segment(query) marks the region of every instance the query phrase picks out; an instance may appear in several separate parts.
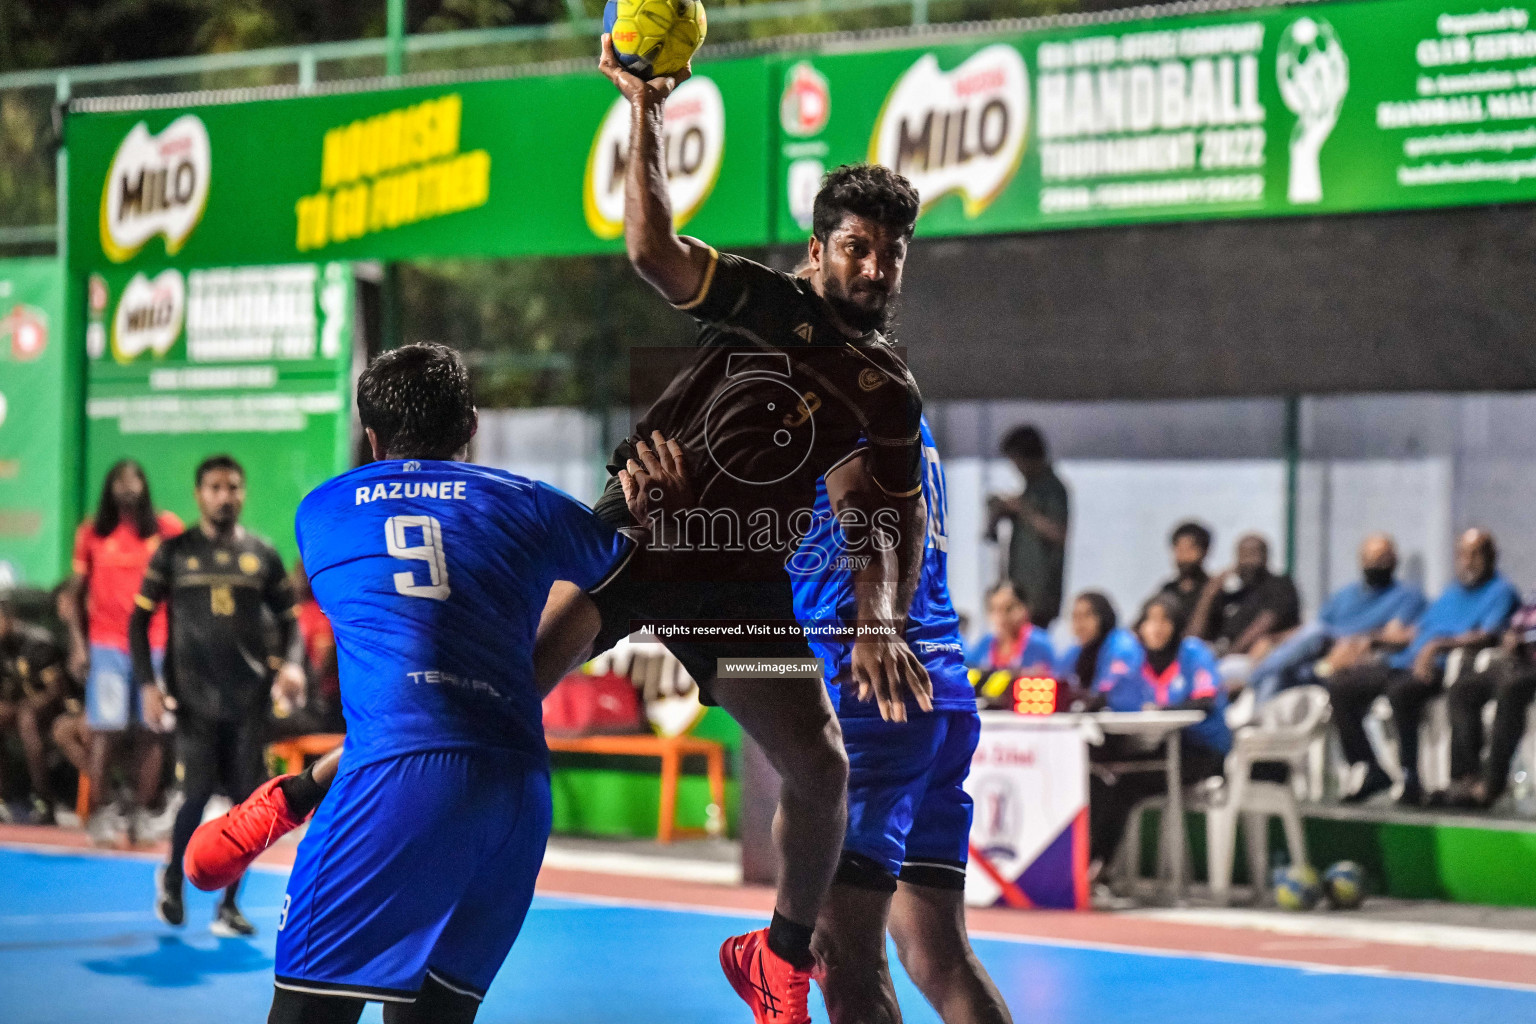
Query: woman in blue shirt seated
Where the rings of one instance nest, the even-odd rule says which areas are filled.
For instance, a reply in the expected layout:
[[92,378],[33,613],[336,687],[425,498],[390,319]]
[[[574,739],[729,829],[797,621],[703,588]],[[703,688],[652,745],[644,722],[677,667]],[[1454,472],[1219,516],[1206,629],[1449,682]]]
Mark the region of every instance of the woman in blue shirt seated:
[[1018,585],[1006,578],[993,586],[987,596],[987,607],[990,630],[971,645],[966,656],[967,666],[985,671],[1011,670],[1018,674],[1051,677],[1054,664],[1054,653],[1048,633],[1043,629],[1032,624],[1030,609]]
[[1021,677],[1050,680],[1054,675],[1055,654],[1046,630],[1032,624],[1030,609],[1017,583],[1005,578],[988,591],[987,606],[990,631],[968,647],[966,661],[979,704],[983,709],[1012,707],[1012,682]]
[[[1134,631],[1116,627],[1115,613],[1107,598],[1096,592],[1080,594],[1072,610],[1072,626],[1080,644],[1065,655],[1057,667],[1063,680],[1084,693],[1086,704],[1120,712],[1159,709],[1204,711],[1205,719],[1181,732],[1182,776],[1186,786],[1220,774],[1232,741],[1223,716],[1227,701],[1220,684],[1214,652],[1200,638],[1181,638],[1187,623],[1181,604],[1167,594],[1155,597],[1145,606]],[[1132,808],[1144,797],[1165,793],[1165,776],[1160,769],[1112,772],[1107,765],[1163,758],[1160,749],[1149,749],[1135,737],[1107,736],[1105,744],[1090,751],[1094,765],[1090,778],[1090,857],[1099,867],[1111,858],[1122,837]]]

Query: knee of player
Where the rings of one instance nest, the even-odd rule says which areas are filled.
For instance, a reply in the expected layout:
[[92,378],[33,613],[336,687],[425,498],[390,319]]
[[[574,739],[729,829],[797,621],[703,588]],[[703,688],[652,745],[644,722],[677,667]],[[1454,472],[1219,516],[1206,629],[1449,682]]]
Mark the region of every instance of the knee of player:
[[929,947],[923,936],[912,934],[893,925],[891,932],[901,964],[915,985],[927,996],[941,981],[945,966]]
[[808,798],[835,799],[840,802],[845,800],[849,769],[847,755],[841,740],[841,733],[833,719],[832,728],[820,731],[809,740],[783,752],[776,762],[785,787],[798,795]]

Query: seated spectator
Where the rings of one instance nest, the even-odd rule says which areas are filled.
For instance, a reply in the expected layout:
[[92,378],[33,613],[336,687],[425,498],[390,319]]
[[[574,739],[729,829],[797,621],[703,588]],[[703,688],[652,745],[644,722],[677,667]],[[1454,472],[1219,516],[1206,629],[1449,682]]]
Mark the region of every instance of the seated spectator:
[[1157,594],[1171,597],[1180,604],[1183,618],[1187,621],[1192,615],[1209,577],[1204,565],[1209,552],[1212,536],[1210,530],[1196,521],[1184,521],[1175,528],[1170,538],[1170,545],[1176,570],[1175,575],[1160,586]]
[[1103,704],[1099,683],[1133,671],[1140,658],[1139,642],[1131,631],[1117,626],[1117,615],[1107,596],[1095,591],[1085,591],[1074,600],[1070,614],[1070,624],[1076,643],[1057,657],[1055,677],[1082,696],[1099,695],[1093,703]]
[[[45,736],[49,736],[53,721],[66,710],[66,703],[72,696],[62,651],[47,631],[20,623],[9,595],[0,594],[0,738],[13,730],[18,734],[25,757],[33,807],[30,824],[53,824],[55,796],[48,778]],[[0,801],[0,821],[9,817],[9,813]]]
[[1384,533],[1367,536],[1359,552],[1362,578],[1341,588],[1329,598],[1316,620],[1296,630],[1255,666],[1250,678],[1257,704],[1263,704],[1285,688],[1317,681],[1315,663],[1327,657],[1327,671],[1336,672],[1368,657],[1385,631],[1396,632],[1417,620],[1427,603],[1419,587],[1395,578],[1398,561],[1394,540]]
[[1442,689],[1446,657],[1453,649],[1473,650],[1493,644],[1519,602],[1519,592],[1498,572],[1495,540],[1485,531],[1472,528],[1459,537],[1456,550],[1456,578],[1411,627],[1382,630],[1382,644],[1403,648],[1385,659],[1365,662],[1330,675],[1327,683],[1344,755],[1351,766],[1367,765],[1363,781],[1343,802],[1356,804],[1389,789],[1393,781],[1376,760],[1364,730],[1364,720],[1375,698],[1385,693],[1392,705],[1404,782],[1399,802],[1413,807],[1421,804],[1424,796],[1418,773],[1419,727],[1424,705]]
[[1299,625],[1300,600],[1291,578],[1270,572],[1268,543],[1256,534],[1248,534],[1238,540],[1235,565],[1208,580],[1191,615],[1189,634],[1209,641],[1222,659],[1222,676],[1230,683],[1244,683],[1254,661],[1263,658],[1285,634]]
[[[1185,621],[1178,600],[1161,594],[1148,602],[1134,631],[1111,628],[1102,644],[1113,652],[1092,681],[1092,694],[1111,710],[1193,709],[1205,712],[1205,720],[1181,732],[1181,776],[1186,786],[1220,774],[1232,740],[1224,719],[1226,695],[1218,683],[1216,659],[1208,644],[1196,638],[1183,636]],[[1122,837],[1132,809],[1141,799],[1164,792],[1167,783],[1161,770],[1129,771],[1113,768],[1143,760],[1162,760],[1162,751],[1145,749],[1135,737],[1110,736],[1090,753],[1095,765],[1090,778],[1090,858],[1101,864],[1111,859]],[[1074,625],[1081,605],[1086,615],[1098,619],[1105,607],[1084,594],[1073,608]],[[1098,631],[1086,629],[1083,634],[1091,641]]]
[[1018,585],[1005,578],[990,590],[987,597],[987,610],[991,631],[978,639],[966,653],[967,666],[989,672],[1006,670],[1018,675],[1051,676],[1055,664],[1053,647],[1047,632],[1031,622],[1029,608]]
[[[1528,708],[1536,694],[1536,603],[1525,605],[1516,612],[1504,634],[1501,655],[1483,672],[1460,678],[1449,688],[1448,703],[1452,734],[1451,747],[1451,787],[1431,802],[1456,807],[1487,808],[1497,801],[1506,789],[1511,761],[1526,728]],[[1481,759],[1484,737],[1483,708],[1490,699],[1497,702],[1486,764]]]

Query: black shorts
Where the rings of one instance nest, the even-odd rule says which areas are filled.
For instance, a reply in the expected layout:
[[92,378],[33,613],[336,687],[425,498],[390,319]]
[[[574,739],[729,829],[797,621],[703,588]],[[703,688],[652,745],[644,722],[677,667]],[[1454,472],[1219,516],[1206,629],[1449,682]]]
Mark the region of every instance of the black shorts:
[[[592,597],[603,620],[592,651],[594,656],[609,649],[634,632],[656,622],[706,622],[796,625],[791,578],[781,567],[751,579],[701,578],[695,562],[673,579],[667,579],[667,558],[643,549]],[[811,658],[813,654],[803,638],[796,636],[709,640],[657,637],[680,662],[699,686],[702,703],[716,705],[711,692],[719,658]],[[620,528],[633,524],[616,479],[612,479],[594,509],[598,516]]]
[[266,740],[266,722],[260,718],[229,722],[220,721],[182,714],[177,717],[176,734],[177,772],[186,793],[190,795],[209,795],[220,792],[236,803],[242,801],[266,779],[264,748]]

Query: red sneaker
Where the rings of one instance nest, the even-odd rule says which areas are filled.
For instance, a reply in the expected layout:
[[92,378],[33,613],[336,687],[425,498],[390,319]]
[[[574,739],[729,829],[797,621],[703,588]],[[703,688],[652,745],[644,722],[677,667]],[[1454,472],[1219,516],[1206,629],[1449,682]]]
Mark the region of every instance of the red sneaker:
[[738,994],[752,1010],[756,1024],[810,1024],[807,999],[814,972],[795,968],[770,950],[767,941],[768,929],[763,929],[727,939],[720,949],[720,962],[727,979]]
[[278,784],[293,775],[284,775],[270,780],[259,787],[242,803],[233,807],[224,815],[203,824],[195,831],[188,845],[183,862],[184,875],[197,889],[215,891],[224,888],[238,879],[260,853],[303,822],[290,816],[286,798]]

